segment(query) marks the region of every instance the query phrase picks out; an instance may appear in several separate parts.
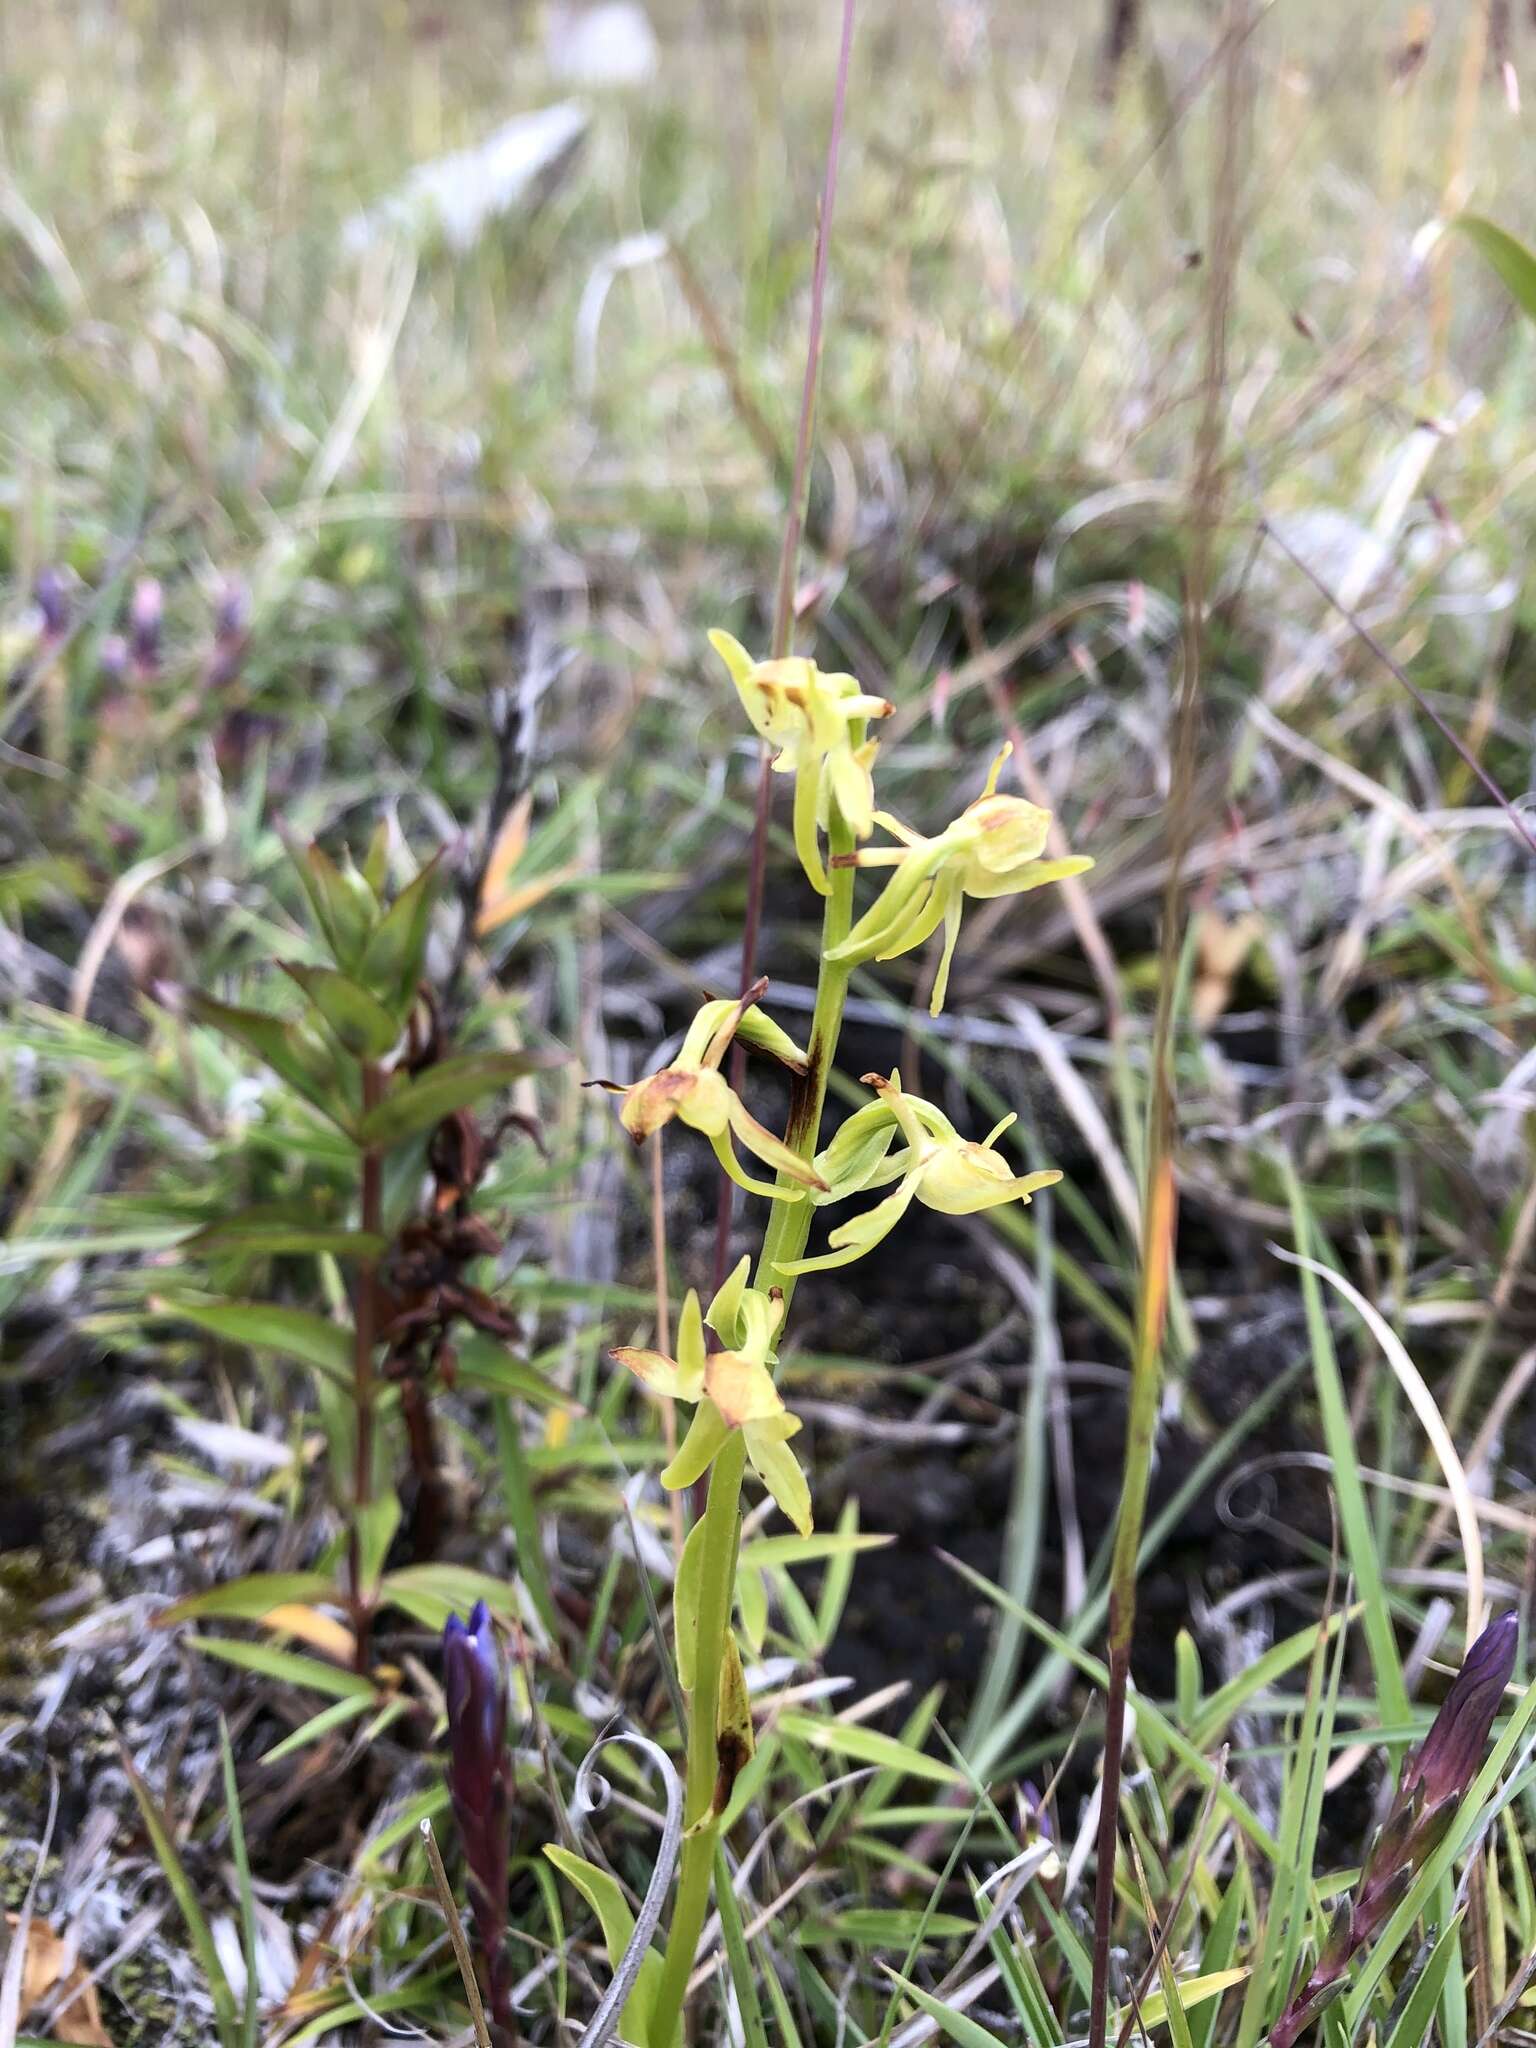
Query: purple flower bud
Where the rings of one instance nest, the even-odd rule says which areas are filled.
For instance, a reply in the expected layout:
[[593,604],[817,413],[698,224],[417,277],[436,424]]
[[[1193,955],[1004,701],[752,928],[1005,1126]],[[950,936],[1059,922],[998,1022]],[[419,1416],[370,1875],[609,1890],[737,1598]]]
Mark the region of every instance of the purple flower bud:
[[510,2002],[511,1975],[505,1947],[514,1776],[507,1736],[508,1685],[506,1668],[488,1606],[478,1601],[467,1624],[457,1615],[449,1617],[443,1636],[444,1680],[450,1754],[449,1791],[469,1873],[469,1893],[483,1969],[487,2005],[496,2024],[495,2039],[511,2041],[515,2030]]
[[153,674],[159,667],[163,614],[163,597],[161,585],[156,578],[143,577],[135,584],[129,607],[129,646],[134,665],[142,677]]
[[456,1802],[462,1792],[476,1807],[484,1807],[505,1740],[507,1696],[504,1669],[488,1608],[483,1601],[476,1605],[467,1625],[457,1616],[451,1616],[444,1630],[444,1670],[452,1775]]
[[1032,1781],[1026,1780],[1021,1787],[1022,1802],[1029,1826],[1048,1843],[1055,1844],[1056,1836],[1050,1814],[1039,1788]]
[[127,642],[121,634],[112,633],[105,636],[101,641],[98,653],[98,667],[101,680],[111,689],[116,689],[122,682],[127,672],[129,661],[129,648]]
[[53,645],[63,638],[68,628],[68,589],[63,573],[55,567],[47,567],[40,572],[34,587],[34,598],[41,616],[43,641],[48,645]]
[[210,688],[223,689],[235,679],[243,665],[247,648],[249,609],[249,599],[246,587],[238,578],[230,577],[222,582],[215,602],[214,613],[215,644],[208,668],[207,680]]
[[1488,1737],[1514,1667],[1518,1633],[1518,1615],[1512,1609],[1487,1627],[1469,1650],[1422,1745],[1405,1766],[1401,1790],[1409,1795],[1421,1790],[1425,1809],[1437,1808],[1443,1800],[1463,1798],[1482,1763]]

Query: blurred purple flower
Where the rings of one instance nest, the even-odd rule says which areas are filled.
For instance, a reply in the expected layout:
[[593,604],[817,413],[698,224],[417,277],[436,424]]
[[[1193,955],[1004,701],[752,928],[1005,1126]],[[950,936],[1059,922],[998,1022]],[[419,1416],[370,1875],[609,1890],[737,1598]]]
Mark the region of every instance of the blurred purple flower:
[[129,606],[128,642],[133,664],[139,680],[146,680],[159,670],[163,616],[163,596],[161,584],[154,577],[142,577],[135,584]]
[[238,577],[228,577],[222,581],[215,601],[214,612],[215,641],[207,672],[207,685],[214,690],[226,688],[238,675],[243,665],[248,645],[249,597],[245,584]]
[[64,638],[69,626],[68,587],[64,573],[50,565],[39,573],[34,588],[34,598],[41,618],[42,638],[45,647],[52,647]]
[[475,1605],[467,1625],[458,1615],[449,1617],[443,1636],[444,1678],[450,1756],[448,1777],[450,1796],[468,1870],[468,1885],[486,2001],[495,2048],[509,2048],[517,2036],[511,2001],[511,1972],[505,1949],[514,1771],[507,1736],[508,1688],[506,1665],[488,1608],[483,1600]]

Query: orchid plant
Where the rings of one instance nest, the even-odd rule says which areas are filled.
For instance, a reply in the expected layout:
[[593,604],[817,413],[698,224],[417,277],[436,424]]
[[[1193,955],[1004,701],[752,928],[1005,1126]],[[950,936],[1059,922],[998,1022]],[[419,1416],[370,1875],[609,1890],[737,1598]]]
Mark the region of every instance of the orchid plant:
[[[851,1265],[892,1233],[914,1202],[947,1215],[967,1215],[1031,1197],[1061,1177],[1054,1169],[1017,1175],[996,1146],[1015,1119],[1007,1116],[980,1142],[966,1139],[943,1112],[907,1087],[900,1073],[864,1077],[874,1096],[818,1150],[822,1112],[853,966],[910,951],[944,928],[932,1010],[942,1007],[966,899],[1011,896],[1085,871],[1085,857],[1045,858],[1051,814],[996,787],[1009,749],[995,759],[982,794],[934,837],[920,836],[877,806],[874,773],[879,748],[867,729],[893,708],[850,674],[825,672],[805,656],[758,661],[727,633],[710,635],[754,729],[771,750],[773,772],[793,778],[794,845],[806,879],[824,900],[822,952],[807,1050],[803,1050],[759,1007],[768,985],[760,979],[736,1002],[707,1002],[695,1015],[672,1062],[628,1087],[601,1083],[624,1097],[619,1120],[638,1144],[675,1119],[705,1136],[734,1183],[771,1204],[756,1269],[744,1258],[704,1309],[690,1290],[680,1316],[676,1354],[626,1345],[612,1354],[652,1395],[693,1405],[691,1422],[661,1481],[675,1491],[709,1476],[707,1509],[689,1537],[675,1605],[679,1666],[689,1690],[687,1822],[677,1897],[645,2048],[671,2048],[708,1901],[716,1830],[751,1740],[733,1628],[740,1493],[747,1464],[801,1535],[812,1531],[812,1488],[790,1444],[802,1427],[775,1386],[776,1348],[799,1276]],[[797,1079],[788,1129],[778,1137],[751,1116],[720,1070],[734,1042],[776,1057]],[[812,1219],[820,1210],[884,1188],[890,1191],[832,1228],[825,1253],[805,1255]],[[860,871],[891,868],[887,884],[856,920],[854,893]],[[736,1155],[736,1142],[776,1173],[771,1185],[748,1176]],[[896,844],[867,846],[878,825]]]

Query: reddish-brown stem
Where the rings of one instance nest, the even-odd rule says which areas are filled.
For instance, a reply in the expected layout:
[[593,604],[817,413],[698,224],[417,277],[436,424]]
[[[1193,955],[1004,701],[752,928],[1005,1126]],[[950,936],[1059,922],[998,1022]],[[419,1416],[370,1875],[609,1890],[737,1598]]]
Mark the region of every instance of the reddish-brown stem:
[[415,1499],[410,1520],[411,1547],[416,1562],[432,1561],[441,1546],[447,1494],[427,1383],[413,1374],[401,1381],[401,1405],[415,1490]]
[[1096,1851],[1096,1881],[1092,1960],[1092,2016],[1106,2010],[1114,1896],[1113,1873],[1118,1844],[1118,1807],[1129,1670],[1129,1650],[1112,1640],[1118,1632],[1112,1619],[1099,1816]]
[[[374,1353],[377,1319],[377,1275],[375,1259],[368,1255],[358,1259],[354,1322],[354,1354],[355,1462],[353,1492],[353,1523],[350,1552],[357,1668],[363,1672],[368,1665],[371,1624],[371,1597],[365,1579],[361,1524],[371,1504],[374,1456]],[[361,1154],[359,1228],[375,1238],[382,1233],[382,1156],[376,1148],[365,1148]],[[365,1062],[362,1069],[362,1104],[365,1115],[382,1097],[384,1077],[376,1062]]]

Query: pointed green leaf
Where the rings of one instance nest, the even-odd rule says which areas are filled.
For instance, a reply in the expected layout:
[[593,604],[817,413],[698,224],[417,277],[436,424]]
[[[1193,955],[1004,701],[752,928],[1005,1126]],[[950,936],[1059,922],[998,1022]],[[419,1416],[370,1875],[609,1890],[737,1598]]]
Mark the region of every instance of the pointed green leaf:
[[462,1384],[481,1387],[500,1394],[524,1398],[541,1406],[575,1409],[580,1405],[528,1360],[519,1357],[498,1340],[478,1332],[455,1342],[458,1381]]
[[[578,1891],[598,1917],[611,1967],[618,1970],[634,1930],[634,1917],[615,1878],[575,1853],[548,1843],[543,1854]],[[618,2032],[622,2039],[638,2044],[649,2044],[655,1995],[661,1972],[661,1955],[651,1950],[642,1963],[640,1973],[621,2014]]]
[[886,1964],[881,1963],[880,1967],[920,2009],[936,2022],[942,2032],[960,2048],[1011,2048],[1009,2044],[963,2012],[928,1993]]
[[194,991],[187,999],[188,1011],[196,1021],[222,1032],[256,1057],[298,1094],[344,1130],[351,1131],[353,1119],[344,1096],[333,1052],[313,1042],[292,1022],[266,1013],[224,1003],[206,994]]
[[371,1148],[387,1148],[432,1128],[450,1114],[528,1074],[559,1064],[564,1055],[534,1051],[473,1053],[443,1061],[414,1079],[400,1075],[385,1098],[363,1116],[357,1133],[361,1143]]
[[337,1590],[333,1575],[324,1571],[256,1572],[227,1582],[181,1600],[161,1610],[155,1617],[155,1627],[170,1627],[188,1621],[212,1618],[231,1619],[258,1619],[280,1606],[311,1603],[336,1598]]
[[386,1248],[386,1240],[380,1235],[306,1221],[286,1206],[274,1203],[236,1212],[198,1230],[184,1240],[182,1248],[200,1253],[218,1252],[245,1253],[255,1256],[277,1256],[304,1253],[378,1259]]
[[870,1764],[924,1780],[947,1785],[962,1785],[966,1782],[958,1770],[879,1731],[858,1724],[835,1721],[797,1711],[789,1711],[779,1715],[778,1732],[860,1764]]
[[401,1034],[402,1022],[363,986],[337,969],[282,963],[285,972],[297,983],[348,1053],[358,1060],[379,1060],[393,1048]]
[[270,1350],[309,1366],[349,1389],[352,1382],[354,1337],[351,1329],[308,1311],[277,1305],[228,1301],[185,1301],[170,1296],[157,1301],[159,1311],[203,1329],[226,1341],[238,1343],[254,1350]]
[[379,1588],[382,1599],[410,1615],[420,1626],[439,1632],[451,1614],[468,1615],[476,1603],[483,1599],[492,1612],[508,1618],[517,1612],[517,1594],[514,1585],[470,1566],[447,1564],[425,1564],[401,1567],[384,1575]]
[[231,2048],[237,2039],[237,2011],[232,1989],[197,1894],[176,1848],[173,1830],[139,1773],[126,1748],[120,1745],[122,1764],[154,1852],[178,1906],[211,1999],[220,2043]]
[[1488,263],[1527,318],[1536,320],[1536,256],[1525,244],[1491,221],[1477,215],[1463,214],[1452,219],[1448,225],[1468,239]]
[[225,1662],[285,1684],[307,1688],[338,1698],[375,1699],[378,1690],[368,1677],[296,1652],[279,1650],[264,1643],[228,1638],[193,1636],[186,1639],[190,1645]]
[[321,1710],[262,1755],[261,1762],[270,1765],[278,1762],[366,1712],[373,1704],[373,1696],[358,1694],[337,1700]]
[[385,1003],[397,1008],[410,1005],[419,983],[433,904],[441,878],[441,854],[434,857],[399,895],[373,931],[362,954],[358,969],[359,979]]

